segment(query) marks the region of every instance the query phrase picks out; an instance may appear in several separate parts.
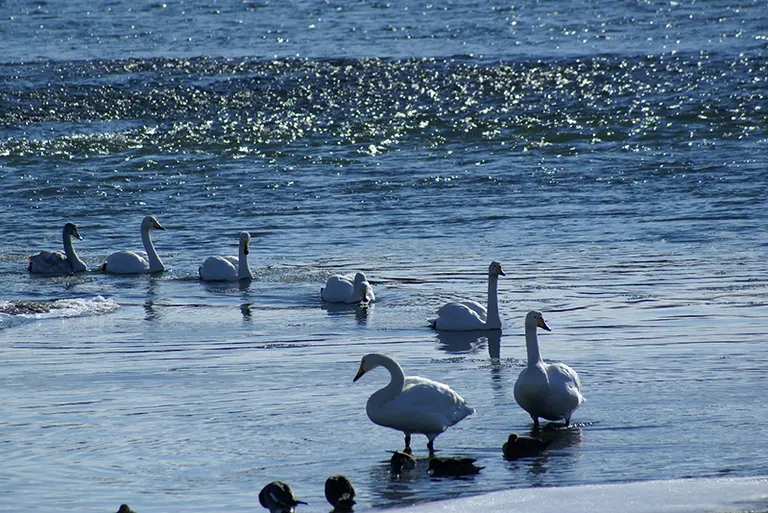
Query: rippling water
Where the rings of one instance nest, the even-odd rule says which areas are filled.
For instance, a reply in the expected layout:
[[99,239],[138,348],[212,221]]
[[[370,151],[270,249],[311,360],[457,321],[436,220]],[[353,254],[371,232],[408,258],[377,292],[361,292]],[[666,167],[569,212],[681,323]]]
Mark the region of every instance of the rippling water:
[[[626,2],[614,6],[588,2],[542,2],[523,5],[344,2],[68,3],[37,2],[0,4],[0,23],[6,50],[0,58],[0,232],[0,387],[0,510],[106,511],[126,501],[138,510],[245,511],[256,508],[258,490],[271,479],[287,480],[313,511],[327,511],[321,488],[327,475],[345,472],[357,486],[360,510],[510,488],[720,475],[755,476],[765,472],[764,433],[768,319],[766,95],[768,20],[759,2]],[[383,370],[351,383],[361,356],[374,350],[394,355],[409,373],[427,376],[453,385],[478,412],[436,439],[441,454],[476,457],[486,469],[470,480],[443,480],[426,477],[425,437],[414,437],[420,469],[403,480],[387,475],[387,451],[401,447],[402,435],[369,423],[364,401],[387,380]],[[530,308],[542,309],[553,331],[541,337],[544,358],[569,363],[581,374],[587,401],[573,418],[582,425],[560,439],[546,458],[505,463],[499,451],[509,432],[528,432],[531,420],[515,405],[511,388],[525,361],[522,319]],[[152,213],[168,230],[152,234],[168,270],[156,276],[122,277],[94,273],[46,278],[27,274],[27,257],[41,249],[59,249],[62,225],[74,220],[84,238],[75,248],[92,269],[114,250],[140,247],[139,222]],[[487,263],[501,259],[508,276],[499,282],[503,336],[444,336],[428,330],[426,320],[442,302],[459,297],[484,298]],[[249,258],[256,277],[250,285],[203,284],[196,269],[209,254],[234,254],[241,229],[254,235]],[[364,270],[375,286],[378,302],[368,309],[332,307],[320,303],[317,292],[330,273]]]

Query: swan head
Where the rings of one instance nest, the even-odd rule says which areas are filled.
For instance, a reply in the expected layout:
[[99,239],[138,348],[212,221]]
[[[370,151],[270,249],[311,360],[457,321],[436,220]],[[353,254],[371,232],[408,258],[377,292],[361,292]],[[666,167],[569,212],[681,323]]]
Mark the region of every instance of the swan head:
[[64,234],[67,235],[67,234],[75,237],[79,240],[83,240],[82,236],[80,235],[76,224],[71,222],[69,222],[65,224],[64,230]]
[[367,282],[363,282],[361,286],[361,291],[360,289],[361,294],[360,301],[362,303],[368,303],[373,294],[372,288]]
[[489,267],[489,275],[492,276],[506,276],[503,270],[502,269],[501,263],[497,261],[492,261]]
[[526,317],[525,323],[526,329],[530,328],[534,329],[541,328],[547,331],[551,331],[550,327],[546,323],[541,312],[537,311],[530,311]]
[[367,281],[367,279],[364,273],[362,272],[357,272],[355,275],[354,283],[357,285]]
[[152,229],[165,230],[165,228],[161,226],[154,216],[148,215],[142,220],[141,227],[142,230],[148,230]]
[[358,372],[352,381],[355,382],[362,377],[365,373],[370,371],[382,365],[384,359],[386,359],[389,357],[376,353],[373,353],[366,355],[362,358]]
[[244,231],[239,233],[239,241],[240,245],[243,249],[243,253],[248,256],[249,250],[249,246],[251,237],[250,232]]

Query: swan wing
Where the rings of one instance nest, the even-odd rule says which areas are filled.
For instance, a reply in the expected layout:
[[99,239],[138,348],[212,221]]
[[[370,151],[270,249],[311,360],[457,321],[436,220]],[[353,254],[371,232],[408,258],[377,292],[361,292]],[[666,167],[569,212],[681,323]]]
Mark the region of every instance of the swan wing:
[[103,271],[119,274],[133,274],[146,272],[149,268],[148,259],[145,252],[124,251],[120,251],[109,255],[103,267]]
[[29,271],[38,274],[66,274],[72,272],[72,268],[65,254],[58,251],[52,251],[44,250],[35,255],[29,257]]
[[207,258],[199,269],[201,279],[208,281],[236,281],[238,277],[237,267],[238,263],[238,257],[229,257],[213,256]]
[[341,275],[334,275],[329,277],[324,288],[320,290],[322,299],[329,302],[348,303],[355,303],[359,301],[360,292],[355,297],[355,287],[353,281],[348,277]]
[[[486,326],[486,311],[484,307],[478,303],[470,301],[468,302],[452,302],[444,305],[437,311],[437,318],[429,323],[437,330],[456,331],[484,330]],[[478,308],[481,313],[478,313]]]
[[417,378],[424,381],[414,382],[414,378],[408,377],[402,392],[392,400],[374,409],[369,408],[369,417],[377,424],[396,429],[408,433],[440,433],[474,412],[461,397],[448,387],[439,383]]
[[535,368],[526,368],[520,374],[514,388],[514,396],[517,403],[533,416],[541,417],[553,421],[564,419],[569,420],[572,414],[584,400],[580,392],[580,381],[574,370],[564,364],[556,363],[554,364],[540,364]]
[[391,402],[417,410],[414,414],[427,418],[440,419],[440,431],[460,421],[467,416],[474,413],[474,409],[468,406],[465,400],[457,393],[447,385],[431,380],[415,376],[411,376],[406,378],[402,392]]
[[487,318],[487,312],[486,307],[476,301],[470,300],[460,301],[458,303],[475,312],[479,317],[485,321]]
[[575,410],[584,400],[580,392],[581,386],[580,380],[575,370],[565,364],[559,363],[554,363],[547,366],[547,372],[553,393],[557,393],[563,405],[572,407],[571,411]]

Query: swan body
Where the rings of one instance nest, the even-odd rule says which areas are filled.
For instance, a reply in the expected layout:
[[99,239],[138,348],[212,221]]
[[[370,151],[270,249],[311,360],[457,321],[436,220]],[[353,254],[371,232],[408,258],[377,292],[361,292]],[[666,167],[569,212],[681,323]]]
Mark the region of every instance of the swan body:
[[249,247],[251,236],[248,232],[244,231],[239,234],[239,256],[216,256],[208,257],[199,269],[200,278],[206,281],[235,281],[243,279],[252,279],[253,277],[248,265],[248,259]]
[[502,449],[503,454],[506,459],[514,459],[541,455],[552,443],[552,440],[542,440],[537,438],[526,436],[519,436],[514,433],[509,435],[507,442],[504,443]]
[[340,475],[335,475],[330,477],[326,480],[324,490],[326,499],[335,509],[335,511],[351,511],[353,505],[356,503],[354,499],[355,493],[354,487],[346,476]]
[[29,257],[29,272],[37,274],[70,274],[78,272],[83,272],[87,270],[87,266],[78,256],[72,244],[72,235],[79,240],[82,240],[77,227],[73,222],[67,222],[63,229],[63,240],[64,252],[44,250],[35,255]]
[[479,303],[471,300],[447,303],[438,309],[436,318],[429,320],[429,326],[437,330],[450,331],[501,330],[501,321],[499,316],[497,292],[498,276],[506,276],[499,262],[494,261],[489,265],[488,278],[488,309]]
[[571,367],[561,363],[546,364],[541,359],[538,343],[537,332],[538,327],[550,331],[540,312],[532,311],[527,314],[525,324],[527,355],[528,359],[526,368],[519,374],[514,389],[514,396],[516,401],[533,419],[535,428],[539,427],[539,417],[552,421],[564,420],[566,426],[570,424],[572,413],[585,401],[580,391],[581,385],[578,375]]
[[297,504],[306,504],[308,503],[296,499],[293,491],[289,484],[279,481],[275,481],[266,485],[259,493],[259,501],[261,505],[272,513],[293,513]]
[[406,377],[400,365],[391,357],[377,353],[371,353],[362,358],[359,370],[353,381],[356,381],[367,372],[380,366],[384,367],[390,372],[391,378],[390,383],[385,387],[372,394],[367,402],[367,414],[371,421],[378,425],[401,431],[405,434],[405,453],[411,451],[410,438],[412,433],[420,433],[426,435],[429,440],[427,446],[430,453],[434,452],[433,442],[437,436],[466,417],[475,412],[459,394],[446,385],[426,378],[415,376]]
[[334,275],[328,278],[325,287],[321,288],[321,298],[325,301],[335,303],[347,303],[370,302],[375,301],[375,295],[372,287],[368,281],[364,273],[358,272],[354,276]]
[[119,274],[136,274],[149,272],[150,273],[164,271],[165,267],[156,250],[151,239],[150,230],[156,229],[161,230],[165,230],[153,216],[146,216],[141,223],[141,232],[142,240],[145,252],[123,251],[116,252],[109,255],[106,261],[100,268],[104,272]]

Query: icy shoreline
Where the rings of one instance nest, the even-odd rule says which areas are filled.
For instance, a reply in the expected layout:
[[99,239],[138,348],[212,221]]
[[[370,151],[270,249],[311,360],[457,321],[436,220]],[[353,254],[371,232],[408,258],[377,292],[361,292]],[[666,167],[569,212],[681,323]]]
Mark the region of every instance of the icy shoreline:
[[704,478],[545,488],[528,488],[497,492],[478,496],[421,504],[389,510],[394,512],[423,513],[449,513],[458,512],[508,513],[512,512],[539,513],[558,511],[594,513],[600,512],[643,513],[761,512],[768,511],[768,476],[747,478]]

